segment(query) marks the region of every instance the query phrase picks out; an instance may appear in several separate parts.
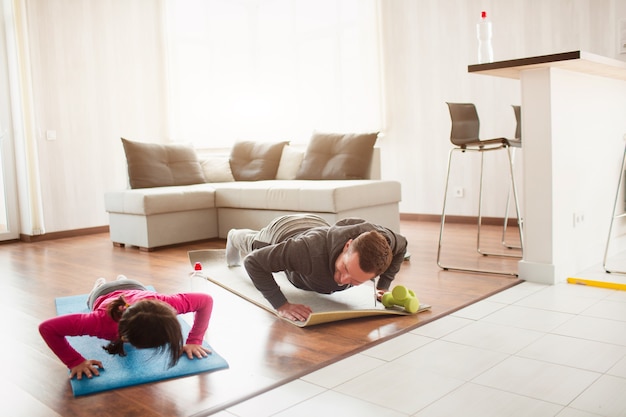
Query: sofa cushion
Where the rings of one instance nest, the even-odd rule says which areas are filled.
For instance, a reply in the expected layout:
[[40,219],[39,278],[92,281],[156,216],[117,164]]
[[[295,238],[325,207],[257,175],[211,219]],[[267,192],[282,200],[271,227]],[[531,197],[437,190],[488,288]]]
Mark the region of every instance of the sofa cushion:
[[369,207],[399,202],[401,198],[401,187],[399,181],[381,180],[332,180],[324,181],[292,180],[270,180],[272,181],[239,182],[212,184],[216,191],[216,207],[240,208],[266,210],[278,210],[300,212],[323,212],[334,213],[364,207]]
[[192,146],[181,144],[160,144],[136,142],[121,138],[127,161],[129,181],[131,189],[195,184],[206,182],[195,151]]
[[249,181],[270,180],[275,178],[282,153],[283,147],[288,143],[287,141],[277,142],[269,142],[239,141],[233,145],[230,157],[230,165],[233,176],[236,181]]
[[319,133],[315,132],[308,145],[296,179],[307,180],[333,180],[366,179],[369,171],[374,146],[378,133],[353,134]]
[[235,181],[230,166],[229,156],[215,156],[213,157],[201,158],[201,166],[203,170],[205,179],[207,183],[228,182]]
[[276,176],[276,180],[291,180],[295,179],[304,156],[304,150],[295,148],[294,146],[288,145],[283,148],[281,157]]

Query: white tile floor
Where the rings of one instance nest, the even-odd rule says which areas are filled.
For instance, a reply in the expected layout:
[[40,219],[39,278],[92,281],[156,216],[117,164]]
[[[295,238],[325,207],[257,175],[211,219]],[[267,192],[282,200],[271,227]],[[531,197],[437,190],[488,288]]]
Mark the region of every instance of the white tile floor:
[[539,417],[626,416],[626,291],[569,284],[548,286],[526,282],[429,324],[216,414],[220,417],[274,416],[315,417],[326,416],[393,417],[412,416],[423,417],[446,416],[480,417],[526,416]]

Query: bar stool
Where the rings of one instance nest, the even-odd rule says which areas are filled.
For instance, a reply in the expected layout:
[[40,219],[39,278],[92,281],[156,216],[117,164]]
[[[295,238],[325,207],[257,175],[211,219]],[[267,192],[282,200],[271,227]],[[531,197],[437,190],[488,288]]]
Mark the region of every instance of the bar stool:
[[[606,273],[613,273],[626,274],[626,271],[610,270],[607,266],[607,260],[612,234],[614,222],[615,218],[621,218],[626,216],[626,212],[622,211],[621,213],[618,213],[618,207],[620,191],[622,187],[623,179],[625,174],[624,170],[626,169],[626,146],[622,157],[622,161],[619,178],[615,195],[615,199],[609,229],[605,251],[603,259],[603,267]],[[626,134],[625,137],[626,140]]]
[[[445,265],[441,262],[442,243],[445,223],[447,199],[453,153],[458,152],[462,153],[469,152],[479,152],[481,156],[479,191],[478,226],[477,249],[480,245],[480,232],[482,204],[484,158],[485,152],[502,150],[506,152],[509,164],[509,173],[513,198],[517,216],[520,238],[520,246],[523,250],[522,220],[520,214],[517,191],[515,183],[513,167],[512,148],[521,146],[521,140],[517,141],[505,138],[479,139],[480,122],[474,103],[453,103],[447,102],[451,119],[451,127],[450,140],[453,145],[449,152],[447,172],[444,195],[437,255],[437,264],[442,269],[490,274],[518,276],[517,272],[511,272],[469,268],[457,266]],[[500,256],[511,256],[509,255],[496,255]]]

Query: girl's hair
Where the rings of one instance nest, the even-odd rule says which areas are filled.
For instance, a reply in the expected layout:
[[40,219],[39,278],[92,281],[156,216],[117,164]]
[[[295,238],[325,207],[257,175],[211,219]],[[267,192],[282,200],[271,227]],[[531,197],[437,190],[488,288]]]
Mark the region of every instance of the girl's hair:
[[377,276],[385,272],[391,263],[393,257],[390,245],[384,235],[377,231],[372,230],[361,234],[354,239],[349,249],[359,254],[359,266],[364,272],[373,273]]
[[183,339],[181,327],[175,310],[168,304],[159,300],[149,299],[139,301],[129,306],[122,295],[107,306],[107,312],[112,319],[118,323],[118,338],[102,348],[111,354],[126,355],[123,345],[125,341],[138,348],[158,348],[158,352],[162,353],[169,349],[170,356],[169,367],[176,365],[183,351]]

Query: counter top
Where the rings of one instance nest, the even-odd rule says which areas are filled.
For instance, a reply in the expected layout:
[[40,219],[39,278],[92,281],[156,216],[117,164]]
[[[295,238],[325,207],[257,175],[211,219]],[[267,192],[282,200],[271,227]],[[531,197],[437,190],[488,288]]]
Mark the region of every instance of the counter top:
[[468,72],[472,73],[510,78],[516,79],[520,79],[520,73],[525,70],[543,68],[560,68],[572,71],[612,78],[626,80],[626,62],[597,55],[581,51],[567,52],[547,55],[472,65],[468,65]]

